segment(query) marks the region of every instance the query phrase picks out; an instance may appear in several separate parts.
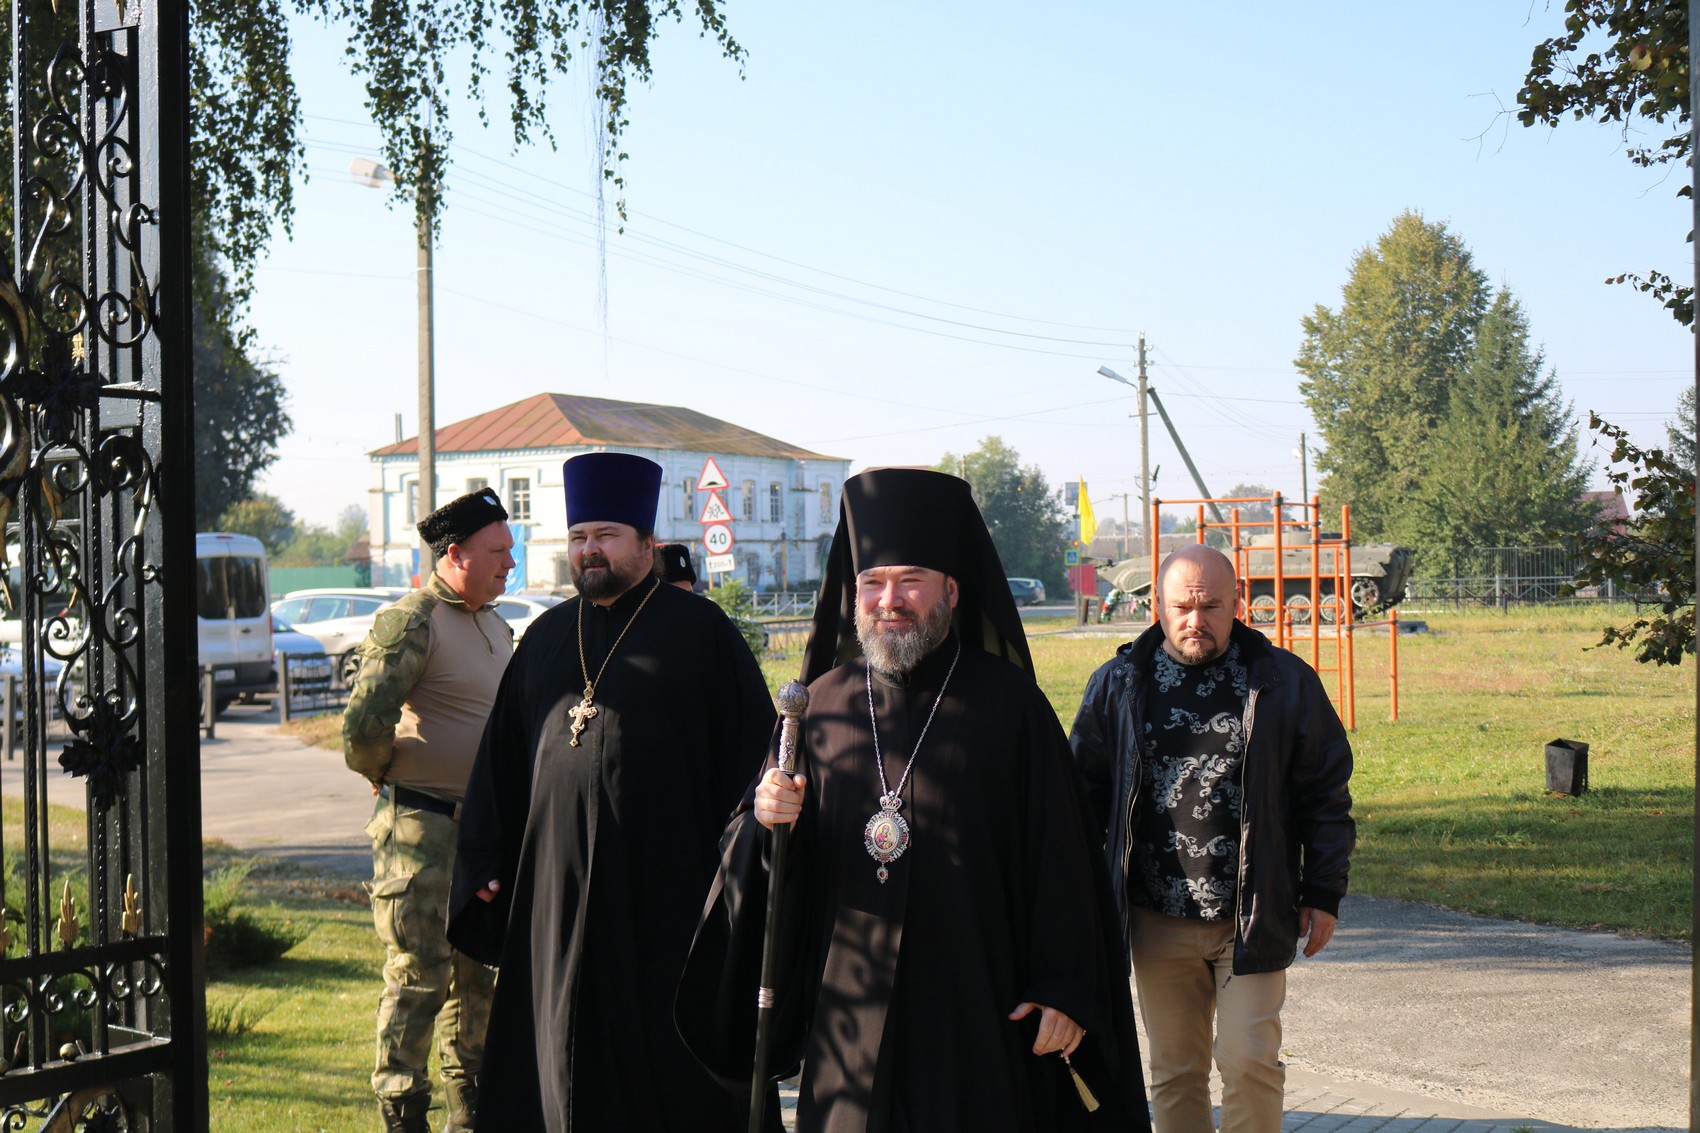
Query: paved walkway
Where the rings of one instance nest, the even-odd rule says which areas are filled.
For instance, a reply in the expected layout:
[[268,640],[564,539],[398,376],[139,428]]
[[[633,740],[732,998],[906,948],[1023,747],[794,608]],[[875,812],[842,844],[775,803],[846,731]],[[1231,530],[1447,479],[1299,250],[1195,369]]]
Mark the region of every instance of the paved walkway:
[[[1623,1130],[1687,1129],[1690,949],[1682,945],[1473,917],[1414,903],[1349,896],[1334,940],[1322,954],[1290,969],[1283,1049],[1288,1071],[1286,1131],[1310,1133],[1502,1133],[1563,1127]],[[330,751],[311,749],[278,733],[272,710],[238,705],[225,715],[201,752],[205,833],[244,849],[363,877],[371,867],[363,829],[372,809],[370,790]],[[80,785],[51,766],[50,798],[81,806]],[[21,790],[19,764],[0,765],[0,791]]]

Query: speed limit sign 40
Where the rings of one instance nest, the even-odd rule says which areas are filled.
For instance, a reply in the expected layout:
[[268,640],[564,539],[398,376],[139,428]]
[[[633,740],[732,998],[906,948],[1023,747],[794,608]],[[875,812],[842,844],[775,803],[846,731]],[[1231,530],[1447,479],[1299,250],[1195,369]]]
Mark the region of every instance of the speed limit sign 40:
[[734,541],[731,529],[727,524],[717,523],[705,527],[703,533],[703,543],[708,552],[713,555],[721,555],[727,553],[731,548]]

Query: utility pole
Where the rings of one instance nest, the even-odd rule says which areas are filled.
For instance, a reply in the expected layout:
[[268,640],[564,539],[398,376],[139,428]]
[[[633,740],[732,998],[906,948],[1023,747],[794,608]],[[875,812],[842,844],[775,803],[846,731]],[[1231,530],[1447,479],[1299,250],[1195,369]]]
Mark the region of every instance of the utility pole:
[[[422,519],[435,509],[436,489],[435,464],[433,291],[433,228],[430,203],[435,195],[422,186],[416,196],[418,235],[417,301],[418,305],[417,351],[418,357],[418,439],[419,459],[418,518]],[[419,550],[420,578],[426,581],[434,567],[434,552],[422,538]]]
[[1155,390],[1150,390],[1150,397],[1201,495],[1206,501],[1206,505],[1218,523],[1227,523],[1226,518],[1204,482]]
[[1138,340],[1138,409],[1140,430],[1142,519],[1141,525],[1144,556],[1149,557],[1153,552],[1155,535],[1152,530],[1151,481],[1149,457],[1147,361],[1145,336],[1141,333]]
[[1308,508],[1310,501],[1310,494],[1308,488],[1308,451],[1306,434],[1301,432],[1299,449],[1298,453],[1301,463],[1301,475],[1302,491],[1301,500],[1304,506]]
[[[417,394],[419,470],[416,490],[416,522],[434,510],[436,493],[434,417],[433,252],[435,194],[426,182],[429,167],[422,164],[419,184],[413,195],[416,210],[417,240]],[[396,180],[389,168],[371,159],[358,157],[349,164],[354,182],[378,189]],[[425,581],[434,568],[435,555],[422,538],[418,550],[420,580]],[[396,415],[397,442],[401,440],[401,416]]]

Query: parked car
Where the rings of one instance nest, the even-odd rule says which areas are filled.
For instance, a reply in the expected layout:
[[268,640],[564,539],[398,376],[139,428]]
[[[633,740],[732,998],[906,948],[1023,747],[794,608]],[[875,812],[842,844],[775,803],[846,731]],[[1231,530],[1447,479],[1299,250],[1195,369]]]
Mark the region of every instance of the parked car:
[[378,611],[410,592],[406,587],[304,589],[290,592],[271,606],[272,616],[317,641],[332,661],[336,671],[345,672],[352,661],[354,651],[369,632]]
[[293,686],[328,687],[334,670],[332,662],[317,639],[301,633],[273,614],[271,621],[273,649],[272,689],[280,692],[282,675],[287,661],[290,666],[290,678]]
[[263,543],[248,535],[207,531],[196,535],[196,599],[199,665],[213,669],[215,709],[220,713],[240,696],[266,690],[272,681],[270,620],[267,616],[267,559]]
[[504,595],[494,603],[497,613],[512,627],[516,643],[539,615],[548,609],[566,602],[572,595],[545,593],[519,592]]
[[1047,597],[1044,585],[1040,579],[1012,577],[1008,579],[1012,595],[1018,606],[1036,605],[1044,603]]

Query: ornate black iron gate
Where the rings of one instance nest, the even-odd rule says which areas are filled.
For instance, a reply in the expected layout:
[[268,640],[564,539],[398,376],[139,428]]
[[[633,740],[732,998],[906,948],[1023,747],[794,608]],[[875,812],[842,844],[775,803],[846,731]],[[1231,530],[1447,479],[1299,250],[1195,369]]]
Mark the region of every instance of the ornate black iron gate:
[[[179,0],[9,0],[10,24],[11,260],[0,264],[0,494],[9,560],[0,598],[22,629],[11,649],[24,668],[22,714],[0,724],[22,732],[21,801],[9,794],[0,822],[0,1130],[204,1130],[207,1126],[202,949],[189,310],[186,5]],[[71,823],[46,807],[49,777],[77,776],[87,817]],[[58,751],[48,725],[69,736]]]

